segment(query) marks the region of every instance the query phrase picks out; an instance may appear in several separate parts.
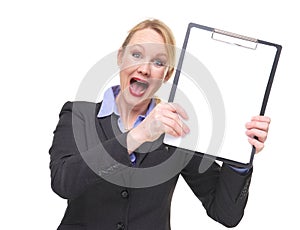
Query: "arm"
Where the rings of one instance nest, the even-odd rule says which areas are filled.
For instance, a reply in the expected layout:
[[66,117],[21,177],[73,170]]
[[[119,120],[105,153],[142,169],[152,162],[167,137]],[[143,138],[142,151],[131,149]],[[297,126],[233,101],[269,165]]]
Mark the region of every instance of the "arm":
[[[209,216],[219,222],[226,226],[231,227],[235,226],[239,223],[243,216],[248,196],[248,192],[251,179],[252,169],[240,169],[224,164],[220,167],[215,163],[202,174],[198,174],[198,168],[202,158],[194,156],[194,157],[182,172],[182,175],[195,194],[202,202]],[[256,148],[256,153],[261,151],[267,138],[270,121],[270,117],[260,116],[254,116],[250,122],[246,123],[246,133],[249,143]]]
[[228,227],[234,227],[239,223],[243,216],[248,196],[248,191],[251,179],[252,169],[247,174],[241,174],[235,171],[227,165],[225,164],[221,167],[214,162],[205,172],[200,174],[198,171],[199,165],[202,158],[198,156],[194,156],[186,167],[182,171],[182,175],[183,177],[194,193],[202,203],[208,215],[215,220]]
[[[118,161],[123,162],[129,162],[127,150],[121,143],[125,142],[127,134],[123,134],[118,137],[105,140],[100,144],[98,133],[96,136],[88,133],[90,129],[89,124],[95,125],[95,115],[93,110],[91,115],[90,122],[86,115],[77,110],[75,112],[73,106],[74,103],[68,102],[63,106],[59,116],[59,121],[54,133],[52,145],[49,151],[50,155],[51,185],[53,190],[61,197],[69,199],[75,198],[91,186],[97,183],[100,183],[104,180],[98,175],[102,173],[116,171],[119,165],[117,161],[113,161],[103,152],[105,151],[110,153],[117,158]],[[75,135],[77,138],[77,143],[75,140]],[[89,104],[81,104],[85,106]],[[95,109],[95,105],[91,108]]]

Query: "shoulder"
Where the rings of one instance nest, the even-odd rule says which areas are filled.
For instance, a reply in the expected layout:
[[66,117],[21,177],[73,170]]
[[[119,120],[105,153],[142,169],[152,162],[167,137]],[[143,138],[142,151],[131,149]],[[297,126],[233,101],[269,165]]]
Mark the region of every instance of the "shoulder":
[[101,104],[101,102],[97,103],[84,101],[67,101],[62,107],[60,112],[59,114],[59,118],[61,119],[65,117],[67,118],[76,117],[83,119],[94,117],[96,116],[100,108]]
[[93,102],[83,101],[68,101],[66,102],[65,102],[62,108],[62,110],[72,110],[74,108],[93,108],[100,107],[100,106],[102,102],[97,103]]

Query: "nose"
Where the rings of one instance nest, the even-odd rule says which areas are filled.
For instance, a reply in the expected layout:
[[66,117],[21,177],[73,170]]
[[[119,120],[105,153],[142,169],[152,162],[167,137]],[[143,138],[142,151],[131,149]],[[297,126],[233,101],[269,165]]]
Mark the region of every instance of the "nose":
[[141,74],[145,76],[149,76],[151,71],[150,63],[149,62],[145,62],[145,63],[140,64],[137,70],[139,74]]

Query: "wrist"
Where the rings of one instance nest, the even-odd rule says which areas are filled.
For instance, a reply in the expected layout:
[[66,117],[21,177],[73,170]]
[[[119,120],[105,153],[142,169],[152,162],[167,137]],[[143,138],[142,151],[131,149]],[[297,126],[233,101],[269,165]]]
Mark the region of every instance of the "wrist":
[[148,140],[146,139],[148,138],[144,137],[144,132],[141,132],[137,125],[137,127],[130,130],[127,136],[127,149],[129,154],[130,154],[134,151],[141,145]]

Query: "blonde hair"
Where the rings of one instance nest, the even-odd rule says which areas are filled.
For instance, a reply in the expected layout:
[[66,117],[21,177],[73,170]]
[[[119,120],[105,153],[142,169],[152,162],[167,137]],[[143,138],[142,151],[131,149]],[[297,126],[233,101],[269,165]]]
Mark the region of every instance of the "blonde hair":
[[129,43],[134,34],[138,31],[149,28],[152,29],[162,36],[163,39],[165,44],[167,44],[167,50],[169,58],[168,69],[167,74],[166,72],[165,80],[168,80],[172,75],[174,71],[175,61],[175,57],[176,53],[175,48],[175,38],[172,31],[171,30],[168,26],[161,21],[157,19],[148,19],[139,23],[130,30],[127,36],[122,45],[122,47],[124,50]]

